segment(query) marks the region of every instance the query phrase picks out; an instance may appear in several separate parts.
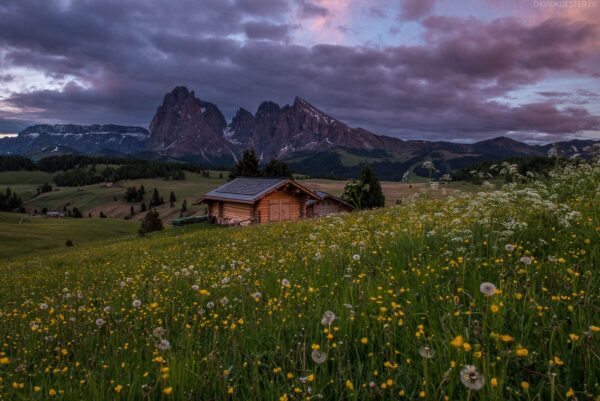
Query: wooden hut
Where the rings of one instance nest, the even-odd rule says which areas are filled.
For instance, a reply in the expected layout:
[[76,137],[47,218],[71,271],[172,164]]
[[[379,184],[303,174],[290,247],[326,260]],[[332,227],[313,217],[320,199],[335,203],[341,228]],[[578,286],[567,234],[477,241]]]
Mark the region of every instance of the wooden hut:
[[307,201],[320,199],[316,194],[291,179],[285,178],[237,178],[204,195],[196,204],[204,203],[208,205],[208,216],[210,221],[218,224],[231,225],[245,225],[294,220],[298,220],[307,217]]
[[322,191],[313,191],[319,199],[311,199],[307,201],[307,213],[308,217],[317,217],[345,212],[349,212],[353,210],[352,205],[337,197]]

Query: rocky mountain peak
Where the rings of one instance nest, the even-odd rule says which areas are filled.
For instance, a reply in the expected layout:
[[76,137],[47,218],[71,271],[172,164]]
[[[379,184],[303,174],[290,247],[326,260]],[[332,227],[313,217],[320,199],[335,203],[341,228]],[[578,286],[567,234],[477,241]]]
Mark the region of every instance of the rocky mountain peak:
[[263,101],[259,106],[255,116],[257,119],[263,117],[273,116],[277,115],[281,112],[281,108],[277,103],[270,101]]
[[256,124],[254,116],[247,110],[243,108],[239,108],[225,132],[225,139],[236,144],[248,144],[254,131]]
[[164,96],[163,102],[158,108],[150,125],[150,149],[157,152],[176,156],[198,155],[211,162],[224,156],[232,157],[232,151],[229,144],[224,138],[223,134],[227,126],[224,116],[215,104],[203,101],[197,98],[194,92],[182,86],[178,86]]
[[292,107],[291,107],[295,114],[303,118],[314,119],[316,124],[323,125],[330,125],[338,122],[337,120],[330,116],[313,105],[304,99],[300,97],[296,97]]

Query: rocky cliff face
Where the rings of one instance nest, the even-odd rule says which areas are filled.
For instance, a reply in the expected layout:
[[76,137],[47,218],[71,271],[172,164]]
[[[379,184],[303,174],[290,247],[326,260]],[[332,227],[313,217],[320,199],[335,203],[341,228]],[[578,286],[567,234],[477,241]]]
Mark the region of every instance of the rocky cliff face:
[[67,153],[98,154],[109,154],[114,155],[123,154],[135,154],[145,150],[150,138],[149,133],[145,128],[114,125],[68,125],[37,125],[31,126],[22,131],[14,138],[5,138],[0,140],[0,154],[16,154],[29,156],[38,154]]
[[209,163],[217,163],[224,159],[232,159],[239,150],[235,145],[225,139],[224,132],[227,127],[226,120],[216,105],[199,100],[193,92],[184,87],[177,87],[164,96],[163,103],[159,106],[150,125],[150,131],[151,135],[149,149],[164,155],[179,157],[196,156]]
[[303,99],[297,97],[292,105],[287,105],[282,108],[274,102],[262,102],[254,116],[245,110],[242,115],[239,111],[228,128],[228,140],[245,148],[253,147],[263,159],[268,160],[272,158],[285,159],[299,152],[321,152],[340,147],[354,149],[381,149],[391,144],[398,148],[404,146],[404,141],[394,138],[378,136],[362,129],[352,128],[318,109]]

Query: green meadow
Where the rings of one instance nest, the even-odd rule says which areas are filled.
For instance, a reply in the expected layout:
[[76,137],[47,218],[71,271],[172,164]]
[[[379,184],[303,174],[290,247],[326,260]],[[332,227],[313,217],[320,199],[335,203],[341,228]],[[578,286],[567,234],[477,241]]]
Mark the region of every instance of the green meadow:
[[36,255],[41,251],[68,251],[66,244],[67,240],[72,241],[74,247],[93,241],[106,240],[112,240],[124,236],[130,236],[136,233],[140,223],[114,219],[58,219],[42,217],[33,217],[26,215],[0,212],[0,259],[16,256],[31,256]]
[[526,180],[487,192],[465,191],[442,197],[418,192],[397,206],[306,221],[240,228],[185,227],[143,237],[84,244],[71,249],[12,258],[0,264],[3,280],[0,304],[0,399],[11,400],[399,400],[597,400],[600,396],[600,245],[600,167],[583,164],[538,180]]

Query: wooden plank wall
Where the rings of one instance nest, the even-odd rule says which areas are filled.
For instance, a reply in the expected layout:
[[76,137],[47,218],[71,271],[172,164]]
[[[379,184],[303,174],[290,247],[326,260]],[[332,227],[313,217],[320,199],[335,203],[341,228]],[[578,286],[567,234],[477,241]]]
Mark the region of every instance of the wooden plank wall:
[[236,203],[228,202],[224,202],[223,219],[229,219],[233,221],[237,221],[248,220],[253,217],[253,205]]
[[303,193],[296,193],[296,188],[292,188],[288,189],[281,189],[273,192],[259,200],[256,207],[256,215],[258,222],[262,224],[270,222],[269,215],[270,202],[281,202],[290,204],[290,220],[300,220],[306,216],[305,204],[308,197]]

